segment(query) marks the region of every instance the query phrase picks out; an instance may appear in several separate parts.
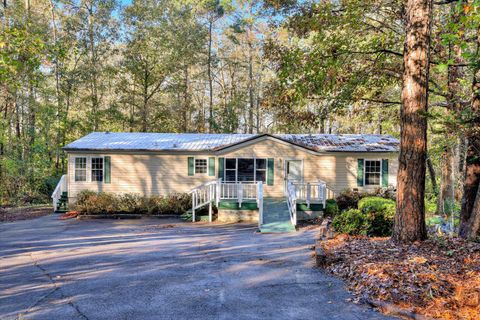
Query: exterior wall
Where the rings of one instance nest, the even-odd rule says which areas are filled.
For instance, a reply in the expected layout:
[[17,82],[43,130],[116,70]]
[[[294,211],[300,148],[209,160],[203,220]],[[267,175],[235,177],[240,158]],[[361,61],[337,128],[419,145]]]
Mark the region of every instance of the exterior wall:
[[[197,174],[188,177],[188,158],[192,154],[159,154],[147,153],[139,154],[110,152],[105,154],[95,153],[69,153],[68,160],[68,191],[70,199],[74,201],[79,191],[86,189],[98,192],[136,193],[144,195],[158,195],[176,192],[187,192],[198,185],[216,178],[218,174],[218,162],[215,158],[215,177],[207,174]],[[368,159],[389,159],[389,185],[396,186],[396,177],[398,165],[398,153],[341,153],[341,152],[318,154],[296,146],[269,138],[246,143],[241,147],[232,147],[216,154],[194,155],[196,157],[208,158],[213,156],[217,157],[274,158],[274,186],[265,185],[265,197],[283,197],[285,182],[285,160],[289,159],[302,160],[304,181],[311,182],[322,180],[327,183],[327,187],[331,190],[330,197],[347,188],[357,188],[357,162],[357,158]],[[87,160],[87,182],[74,182],[74,158],[78,156],[111,156],[111,183],[95,182],[90,182],[90,160]],[[364,186],[357,189],[362,190],[374,189],[376,186]]]
[[369,186],[357,187],[357,171],[358,163],[357,159],[389,159],[389,185],[396,186],[396,178],[398,166],[398,153],[348,153],[338,152],[322,154],[317,154],[291,144],[279,142],[269,139],[261,141],[227,152],[221,154],[221,157],[268,158],[274,158],[274,186],[269,186],[265,185],[265,196],[270,197],[281,197],[284,195],[285,177],[285,160],[303,160],[303,174],[305,182],[313,182],[321,180],[326,182],[327,188],[331,190],[330,198],[347,188],[357,188],[360,190],[373,190],[379,186]]
[[[68,157],[68,190],[69,200],[74,202],[77,194],[81,191],[86,189],[98,192],[133,193],[137,193],[143,195],[159,195],[177,192],[187,192],[198,185],[216,178],[203,174],[197,174],[193,176],[188,176],[188,167],[187,163],[189,155],[134,154],[109,153],[101,154],[89,154],[81,153],[75,154],[71,153]],[[89,182],[90,178],[90,160],[87,160],[87,182],[75,182],[74,177],[74,158],[83,156],[89,157],[106,156],[111,156],[111,183],[95,182]]]

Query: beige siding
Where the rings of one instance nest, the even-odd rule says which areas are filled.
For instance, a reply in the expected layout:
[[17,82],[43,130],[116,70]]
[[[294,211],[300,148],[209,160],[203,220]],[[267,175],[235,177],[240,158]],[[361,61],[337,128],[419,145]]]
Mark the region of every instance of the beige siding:
[[[142,154],[120,154],[110,153],[94,155],[90,154],[74,154],[69,154],[68,187],[69,196],[74,199],[79,191],[86,189],[97,191],[126,193],[124,192],[138,193],[144,195],[156,195],[177,192],[186,192],[197,185],[216,178],[205,174],[188,176],[188,169],[187,160],[190,155]],[[302,148],[275,140],[267,138],[238,148],[232,148],[217,154],[218,157],[274,158],[274,186],[265,186],[265,196],[283,197],[284,187],[284,168],[286,159],[297,159],[303,161],[303,172],[305,181],[325,181],[330,189],[336,193],[347,188],[357,188],[357,159],[389,159],[389,185],[396,185],[397,153],[331,153],[319,155]],[[107,184],[99,182],[74,182],[74,157],[81,156],[100,156],[111,156],[111,183]],[[216,158],[215,163],[215,172],[217,176],[218,163]],[[213,155],[196,156],[196,157],[207,158]],[[89,165],[87,171],[87,176],[91,175]],[[359,189],[370,189],[376,187],[364,187]]]
[[268,139],[246,146],[240,149],[231,151],[221,155],[224,157],[241,157],[274,158],[275,164],[275,179],[274,186],[265,186],[265,192],[267,196],[282,196],[284,191],[285,171],[284,173],[285,160],[290,159],[303,160],[303,169],[304,181],[309,182],[321,180],[326,182],[329,189],[337,194],[341,191],[347,188],[357,188],[360,190],[367,190],[377,188],[373,186],[357,187],[357,174],[358,158],[367,159],[389,159],[389,184],[396,186],[397,161],[398,153],[342,153],[338,152],[319,155],[302,148],[292,145]]
[[[69,154],[68,189],[69,197],[75,198],[78,192],[85,189],[102,192],[138,193],[144,195],[158,195],[176,192],[187,192],[195,186],[213,179],[206,174],[198,174],[194,176],[188,176],[188,155],[159,155],[145,154],[141,155],[131,154],[115,154],[110,153],[97,155],[87,154]],[[79,156],[111,156],[111,183],[108,184],[100,182],[74,182],[74,158]],[[91,174],[87,166],[87,177]]]

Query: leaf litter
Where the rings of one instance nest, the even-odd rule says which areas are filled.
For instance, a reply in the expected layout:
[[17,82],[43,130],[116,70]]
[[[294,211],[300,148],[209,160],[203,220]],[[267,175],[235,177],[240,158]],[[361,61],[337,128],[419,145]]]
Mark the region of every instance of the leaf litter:
[[326,270],[346,280],[349,290],[355,294],[357,300],[376,300],[390,303],[400,308],[432,318],[452,320],[457,319],[480,319],[480,243],[468,242],[457,238],[437,237],[409,245],[397,245],[388,238],[353,237],[345,235],[340,235],[332,239],[321,241],[323,248],[327,255],[327,263]]

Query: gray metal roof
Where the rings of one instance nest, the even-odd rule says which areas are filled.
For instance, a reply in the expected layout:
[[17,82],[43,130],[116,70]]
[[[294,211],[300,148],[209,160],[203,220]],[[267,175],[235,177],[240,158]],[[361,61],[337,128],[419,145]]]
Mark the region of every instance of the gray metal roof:
[[101,151],[127,151],[214,151],[262,136],[270,136],[319,152],[398,152],[399,140],[388,135],[358,134],[277,134],[273,135],[263,134],[207,134],[185,133],[124,133],[102,132],[93,132],[65,146],[64,149],[68,151],[82,150]]

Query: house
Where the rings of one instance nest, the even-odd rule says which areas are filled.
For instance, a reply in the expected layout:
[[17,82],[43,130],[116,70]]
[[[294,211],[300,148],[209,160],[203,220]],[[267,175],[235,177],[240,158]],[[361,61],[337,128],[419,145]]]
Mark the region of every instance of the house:
[[261,182],[263,198],[284,198],[288,190],[288,181],[309,186],[320,183],[329,191],[323,197],[332,197],[347,188],[366,190],[396,185],[397,162],[399,143],[397,139],[387,135],[355,134],[244,134],[136,133],[93,132],[65,146],[64,150],[68,155],[68,172],[62,182],[62,188],[64,196],[68,194],[68,202],[74,202],[78,193],[86,189],[99,192],[134,193],[145,195],[163,195],[177,192],[188,192],[197,186],[220,179],[224,183],[248,185]]

